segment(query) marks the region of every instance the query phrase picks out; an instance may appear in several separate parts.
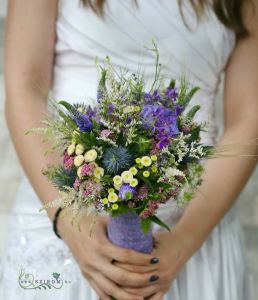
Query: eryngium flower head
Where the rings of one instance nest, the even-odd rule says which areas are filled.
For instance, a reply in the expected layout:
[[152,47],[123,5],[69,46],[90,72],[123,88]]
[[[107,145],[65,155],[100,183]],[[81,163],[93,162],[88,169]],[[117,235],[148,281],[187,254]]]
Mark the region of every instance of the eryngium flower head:
[[111,147],[113,148],[109,148],[104,152],[103,157],[103,165],[106,172],[108,174],[116,175],[121,173],[123,171],[128,169],[132,166],[133,162],[133,156],[126,148],[122,147]]

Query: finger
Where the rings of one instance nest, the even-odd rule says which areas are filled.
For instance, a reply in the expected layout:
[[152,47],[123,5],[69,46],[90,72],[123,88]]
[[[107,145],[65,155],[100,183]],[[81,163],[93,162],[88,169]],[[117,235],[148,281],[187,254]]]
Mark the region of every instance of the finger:
[[162,300],[162,297],[166,294],[162,292],[159,292],[157,293],[152,296],[147,299],[149,300]]
[[156,284],[151,286],[139,288],[131,288],[125,287],[124,290],[132,294],[141,296],[145,298],[146,297],[148,297],[157,293],[161,290],[162,287],[160,285]]
[[150,254],[146,254],[134,251],[134,250],[127,249],[119,247],[115,245],[108,241],[103,247],[104,254],[112,259],[116,260],[116,261],[128,264],[138,265],[143,266],[147,266],[151,264],[156,264],[159,262],[158,258],[157,258]]
[[139,287],[146,286],[154,284],[159,280],[159,276],[156,274],[152,272],[139,274],[139,273],[130,272],[126,270],[124,270],[116,266],[106,262],[105,260],[100,260],[97,262],[97,266],[100,272],[101,273],[116,283],[122,286],[133,287]]
[[92,277],[95,282],[98,282],[98,285],[100,288],[102,290],[108,295],[120,300],[143,300],[143,298],[142,297],[133,295],[123,289],[119,287],[110,280],[97,271],[96,273],[92,274]]
[[92,288],[94,289],[101,300],[110,300],[110,296],[108,295],[104,292],[98,287],[97,283],[93,282],[95,281],[91,279],[88,279],[88,281]]
[[113,264],[114,265],[120,268],[131,272],[138,273],[146,273],[153,272],[157,271],[159,266],[157,264],[153,265],[145,266],[141,266],[129,264],[122,263],[114,261]]

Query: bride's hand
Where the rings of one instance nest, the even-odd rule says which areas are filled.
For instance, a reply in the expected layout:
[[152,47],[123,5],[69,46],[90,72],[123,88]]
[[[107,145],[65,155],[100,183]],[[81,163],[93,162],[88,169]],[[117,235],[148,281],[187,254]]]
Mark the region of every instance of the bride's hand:
[[[121,248],[114,245],[107,239],[106,228],[108,218],[103,216],[99,216],[90,237],[90,229],[92,221],[92,217],[85,217],[81,222],[81,233],[76,226],[71,225],[70,221],[65,218],[60,218],[58,224],[58,230],[62,238],[68,245],[73,255],[78,263],[83,274],[102,300],[110,299],[111,295],[117,299],[122,300],[143,300],[142,296],[133,295],[128,291],[124,290],[121,286],[127,286],[133,288],[139,288],[143,286],[151,286],[156,282],[150,282],[150,278],[155,275],[159,264],[153,264],[156,260],[153,255],[139,253],[134,251]],[[140,270],[136,269],[129,271],[118,267],[111,261],[116,261],[125,264],[142,266]]]
[[[185,234],[177,231],[176,227],[170,231],[172,232],[158,232],[154,234],[155,246],[152,255],[159,258],[159,264],[156,264],[158,268],[155,273],[159,278],[154,285],[148,286],[143,285],[141,288],[129,288],[128,286],[124,286],[124,290],[133,294],[142,296],[143,297],[149,297],[148,300],[161,300],[169,289],[173,281],[178,273],[195,250],[194,246],[189,238]],[[139,272],[143,271],[142,267],[138,267],[127,264],[116,262],[118,263],[114,263],[119,267],[129,271],[135,270],[137,267]]]

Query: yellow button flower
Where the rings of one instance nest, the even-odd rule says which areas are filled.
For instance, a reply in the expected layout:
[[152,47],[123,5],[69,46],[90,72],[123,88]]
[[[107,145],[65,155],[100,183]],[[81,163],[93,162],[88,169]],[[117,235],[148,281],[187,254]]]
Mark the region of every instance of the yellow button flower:
[[133,167],[132,167],[128,170],[134,175],[136,175],[138,172],[137,168]]
[[141,157],[140,159],[139,157],[135,159],[136,163],[139,164],[141,163]]
[[70,157],[74,152],[75,150],[75,144],[72,144],[68,147],[67,152]]
[[81,166],[83,164],[84,160],[84,156],[83,155],[79,155],[75,157],[74,160],[74,165],[77,167]]
[[108,190],[109,195],[110,193],[114,193],[115,190],[111,188],[109,189]]
[[139,106],[135,106],[134,110],[136,111],[134,112],[138,112],[141,111],[141,107]]
[[118,190],[119,190],[122,185],[123,184],[114,184],[115,189]]
[[118,199],[118,195],[114,192],[110,193],[109,192],[108,198],[109,202],[113,203],[117,202]]
[[138,166],[139,169],[142,169],[143,167],[142,163],[141,165],[140,163]]
[[92,150],[87,151],[84,156],[85,160],[85,162],[91,162],[95,161],[95,160],[97,157],[97,153],[95,149],[90,149]]
[[144,177],[149,177],[150,176],[150,172],[148,171],[144,171],[143,174]]
[[146,167],[150,166],[152,163],[152,161],[150,157],[148,156],[143,156],[141,159],[141,164]]
[[131,187],[136,187],[138,184],[138,180],[135,178],[134,178],[129,182],[131,183],[129,183]]
[[108,205],[108,199],[107,198],[103,198],[102,201],[102,203],[106,205],[107,203]]
[[157,170],[157,166],[152,166],[152,172],[155,173],[156,173],[158,169]]
[[116,175],[115,177],[114,175],[113,181],[115,185],[121,185],[122,183],[122,177],[118,175]]
[[84,150],[84,146],[82,144],[78,144],[75,149],[75,151],[76,155],[80,155],[83,154]]
[[124,106],[123,113],[127,114],[133,112],[134,112],[135,108],[134,106],[126,106],[125,108]]
[[99,179],[102,177],[103,177],[104,173],[104,169],[100,167],[96,167],[94,170],[94,176]]
[[121,175],[121,176],[123,180],[123,182],[128,183],[133,179],[133,174],[129,171],[124,171]]
[[157,161],[157,156],[156,155],[152,155],[151,158],[152,161]]
[[117,210],[119,208],[118,204],[113,204],[112,206],[112,210]]

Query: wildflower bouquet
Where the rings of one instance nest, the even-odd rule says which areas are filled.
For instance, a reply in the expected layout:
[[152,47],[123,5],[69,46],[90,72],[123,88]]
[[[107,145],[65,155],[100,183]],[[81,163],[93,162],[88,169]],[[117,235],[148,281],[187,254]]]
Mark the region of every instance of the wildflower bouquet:
[[54,105],[55,111],[55,117],[50,119],[46,118],[42,123],[46,126],[40,129],[49,138],[54,140],[53,149],[59,149],[63,159],[63,164],[48,166],[43,172],[48,178],[60,191],[60,198],[44,206],[62,206],[72,212],[75,220],[79,221],[85,214],[106,212],[111,215],[108,227],[108,237],[116,245],[142,252],[149,253],[153,250],[153,244],[151,226],[152,222],[169,229],[156,214],[159,207],[171,199],[179,205],[184,205],[192,199],[196,189],[201,183],[203,168],[200,161],[212,154],[213,146],[203,145],[200,141],[200,134],[204,124],[199,124],[194,121],[195,114],[201,107],[197,105],[187,110],[186,109],[194,94],[198,91],[197,87],[190,88],[185,79],[178,81],[172,80],[166,85],[160,76],[161,64],[160,66],[157,50],[155,79],[147,91],[142,74],[132,74],[124,69],[117,73],[107,57],[104,66],[100,66],[101,74],[97,94],[97,103],[93,108],[82,103],[71,104],[65,101],[60,101]]

